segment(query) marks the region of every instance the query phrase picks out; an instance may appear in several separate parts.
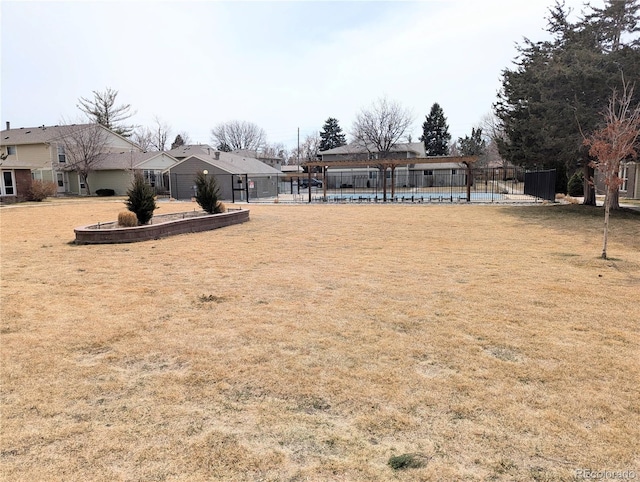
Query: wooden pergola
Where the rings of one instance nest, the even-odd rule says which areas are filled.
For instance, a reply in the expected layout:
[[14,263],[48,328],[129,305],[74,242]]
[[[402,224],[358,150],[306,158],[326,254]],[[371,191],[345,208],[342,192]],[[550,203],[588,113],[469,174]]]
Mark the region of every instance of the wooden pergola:
[[307,167],[308,183],[308,190],[309,202],[311,202],[311,174],[313,168],[322,168],[323,182],[323,198],[326,199],[327,195],[327,184],[324,180],[326,180],[328,170],[333,167],[373,167],[379,169],[382,173],[383,201],[386,202],[387,198],[387,185],[386,170],[391,169],[391,197],[393,198],[395,194],[395,169],[399,166],[406,166],[414,164],[439,164],[444,162],[459,163],[465,165],[467,172],[467,201],[470,202],[471,182],[471,168],[479,158],[478,156],[429,156],[427,157],[402,158],[366,159],[349,159],[308,161],[302,164],[303,167]]

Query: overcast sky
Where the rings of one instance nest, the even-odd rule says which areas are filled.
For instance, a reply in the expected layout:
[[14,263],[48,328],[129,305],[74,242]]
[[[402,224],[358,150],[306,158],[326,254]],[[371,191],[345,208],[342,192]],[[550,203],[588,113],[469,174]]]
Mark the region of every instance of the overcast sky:
[[[298,127],[301,139],[321,129],[327,117],[336,117],[344,131],[348,132],[357,113],[384,95],[414,112],[413,140],[421,135],[421,124],[435,101],[443,107],[453,139],[469,133],[491,109],[500,86],[501,70],[513,67],[517,44],[525,37],[535,40],[545,39],[546,15],[554,0],[449,0],[412,2],[334,1],[244,2],[202,1],[196,2],[116,1],[19,2],[1,1],[1,128],[10,120],[12,128],[59,124],[63,119],[76,120],[81,112],[76,108],[78,97],[92,97],[92,91],[109,87],[118,91],[118,103],[130,104],[136,113],[131,122],[151,128],[155,115],[172,127],[172,135],[185,130],[196,143],[211,143],[210,129],[220,122],[245,119],[265,129],[269,142],[295,147]],[[584,0],[565,0],[579,14]],[[591,4],[600,7],[603,0],[592,0]]]

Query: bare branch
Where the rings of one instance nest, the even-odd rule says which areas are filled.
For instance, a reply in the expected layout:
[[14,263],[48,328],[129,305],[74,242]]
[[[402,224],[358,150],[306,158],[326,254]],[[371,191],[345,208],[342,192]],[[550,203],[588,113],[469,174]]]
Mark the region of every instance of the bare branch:
[[89,173],[95,169],[104,157],[107,150],[108,138],[107,133],[99,124],[92,124],[88,125],[80,125],[70,129],[65,135],[58,139],[59,154],[64,156],[65,163],[59,163],[58,166],[70,171],[75,171],[80,177],[86,188],[87,195],[91,195],[90,187],[88,183],[88,179]]
[[603,173],[606,187],[604,236],[602,258],[607,259],[607,246],[609,215],[614,197],[617,201],[618,188],[623,183],[619,176],[621,163],[638,157],[637,144],[640,134],[640,103],[634,106],[632,104],[634,86],[627,83],[623,75],[621,92],[614,88],[607,107],[603,113],[604,121],[604,126],[596,131],[583,142],[589,147],[589,153],[595,159],[591,164],[594,168]]
[[212,140],[218,148],[226,147],[230,150],[259,150],[266,142],[266,134],[264,130],[255,124],[244,121],[231,121],[219,124],[211,130]]
[[372,104],[369,109],[362,109],[357,116],[352,128],[351,135],[370,152],[377,152],[380,158],[384,158],[388,156],[394,146],[403,138],[413,122],[413,114],[395,101],[390,101],[386,98],[382,98]]
[[97,91],[93,91],[94,98],[92,99],[81,97],[78,101],[77,107],[86,114],[91,122],[95,122],[102,125],[120,135],[127,137],[131,135],[134,126],[121,124],[135,113],[130,112],[131,104],[127,104],[116,106],[115,104],[118,91],[107,87],[104,92]]

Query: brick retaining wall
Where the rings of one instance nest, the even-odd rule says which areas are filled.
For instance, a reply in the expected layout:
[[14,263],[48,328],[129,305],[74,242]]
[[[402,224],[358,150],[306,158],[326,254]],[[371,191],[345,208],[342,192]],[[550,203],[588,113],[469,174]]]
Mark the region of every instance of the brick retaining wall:
[[131,227],[122,227],[107,229],[100,229],[97,224],[75,228],[75,244],[103,244],[135,242],[160,238],[173,235],[211,230],[231,225],[249,221],[249,210],[243,209],[219,214],[207,215],[176,220],[150,225]]

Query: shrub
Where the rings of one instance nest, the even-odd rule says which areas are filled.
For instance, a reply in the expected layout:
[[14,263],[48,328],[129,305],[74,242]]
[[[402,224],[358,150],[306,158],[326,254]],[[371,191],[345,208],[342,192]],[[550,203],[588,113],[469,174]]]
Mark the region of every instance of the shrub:
[[201,171],[199,171],[196,176],[195,182],[196,188],[196,194],[195,198],[197,202],[203,210],[210,214],[221,213],[224,206],[218,199],[219,195],[219,190],[214,176],[209,177]]
[[218,202],[218,208],[217,212],[220,213],[224,213],[228,210],[227,209],[226,205],[222,202]]
[[124,227],[133,227],[138,225],[138,218],[133,212],[129,211],[123,211],[118,214],[118,225]]
[[55,195],[57,191],[57,187],[55,183],[50,181],[33,180],[29,191],[28,198],[31,201],[41,202],[47,197]]
[[154,210],[158,208],[155,201],[155,194],[151,186],[145,184],[143,177],[140,173],[136,173],[131,188],[127,191],[128,199],[125,203],[129,211],[133,212],[136,215],[139,225],[143,225],[149,223],[153,215]]
[[571,177],[568,183],[568,194],[571,196],[582,196],[584,193],[583,185],[584,181],[584,175],[582,170],[577,170]]
[[97,196],[113,196],[115,195],[115,191],[113,189],[101,188],[102,189],[97,189],[95,192]]

